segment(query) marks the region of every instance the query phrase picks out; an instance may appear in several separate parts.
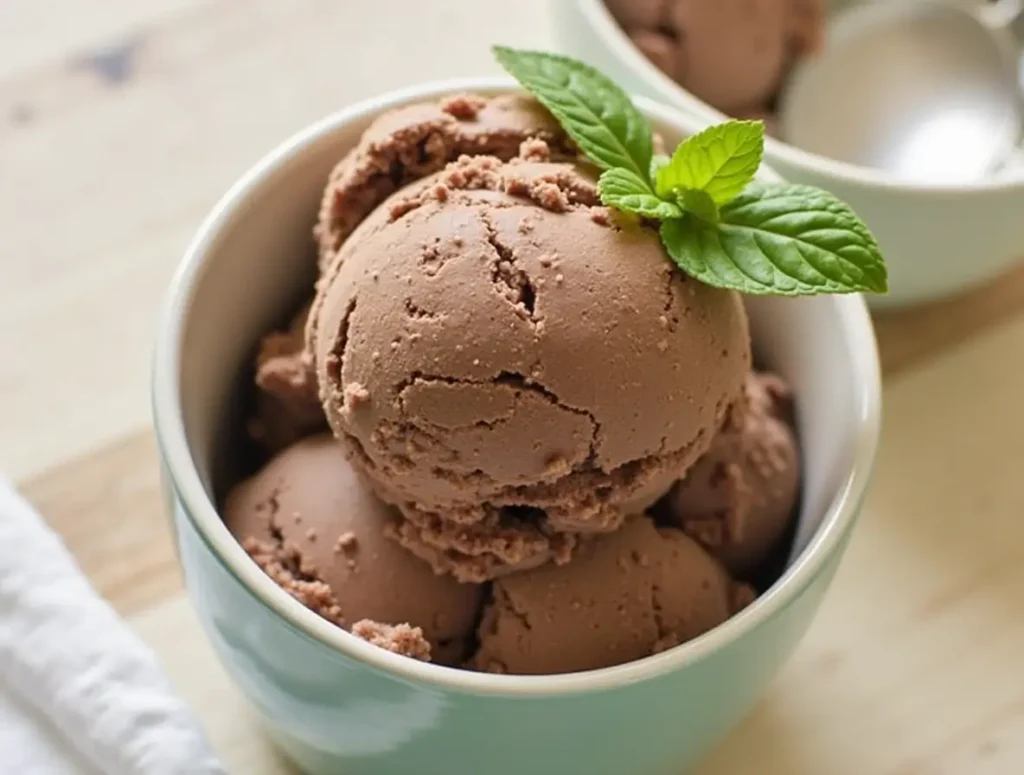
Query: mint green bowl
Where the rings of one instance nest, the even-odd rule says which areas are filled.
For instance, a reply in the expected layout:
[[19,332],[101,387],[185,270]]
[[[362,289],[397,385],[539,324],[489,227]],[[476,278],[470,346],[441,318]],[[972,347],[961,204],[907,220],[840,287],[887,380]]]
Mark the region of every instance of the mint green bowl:
[[[327,775],[523,775],[679,775],[747,712],[805,632],[836,570],[865,492],[878,440],[880,404],[879,366],[870,320],[859,296],[750,300],[749,307],[758,357],[792,381],[799,399],[799,425],[806,463],[802,507],[792,560],[784,576],[749,608],[704,636],[664,653],[618,667],[568,675],[528,677],[473,673],[408,660],[372,646],[317,617],[281,590],[261,572],[224,527],[212,496],[214,483],[233,462],[223,443],[239,380],[257,339],[311,288],[313,259],[310,232],[328,171],[376,115],[395,106],[467,89],[496,94],[513,88],[504,80],[429,83],[346,108],[295,136],[260,161],[233,186],[203,223],[171,286],[158,333],[153,384],[154,419],[164,467],[164,480],[186,585],[200,621],[228,672],[259,712],[270,735],[306,772]],[[700,128],[681,116],[643,99],[636,102],[670,143]]]

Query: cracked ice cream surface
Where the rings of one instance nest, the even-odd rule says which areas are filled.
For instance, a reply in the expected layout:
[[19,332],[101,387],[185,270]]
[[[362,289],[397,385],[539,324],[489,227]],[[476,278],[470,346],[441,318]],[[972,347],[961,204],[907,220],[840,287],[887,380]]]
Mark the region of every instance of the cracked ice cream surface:
[[465,156],[389,197],[350,234],[320,280],[307,337],[328,422],[383,498],[399,507],[406,521],[391,531],[408,547],[441,570],[476,581],[552,559],[566,561],[577,533],[606,532],[659,497],[708,447],[729,406],[739,394],[750,362],[747,322],[739,296],[692,281],[673,267],[653,230],[608,212],[598,201],[591,169],[553,157],[545,142],[524,141],[519,157],[506,162],[495,156]]
[[[371,642],[394,642],[411,643],[413,629],[431,646],[427,654],[445,665],[463,660],[481,601],[482,589],[438,575],[383,534],[396,515],[375,497],[347,461],[343,450],[329,434],[320,434],[298,441],[273,458],[261,471],[232,490],[224,508],[225,522],[260,567],[284,590],[324,618],[347,629],[365,620],[399,629],[379,630]],[[370,632],[364,625],[362,638]]]
[[724,621],[747,601],[749,589],[733,583],[719,563],[679,529],[657,529],[648,517],[633,517],[616,533],[594,537],[581,546],[571,563],[563,567],[549,565],[496,580],[479,628],[479,647],[470,664],[474,669],[512,674],[556,674],[602,668],[646,657],[694,638]]

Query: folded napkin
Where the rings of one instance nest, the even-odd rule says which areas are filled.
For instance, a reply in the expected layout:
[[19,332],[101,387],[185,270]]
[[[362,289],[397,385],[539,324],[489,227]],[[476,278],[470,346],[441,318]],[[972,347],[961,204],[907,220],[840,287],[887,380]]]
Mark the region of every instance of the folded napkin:
[[61,541],[9,484],[0,479],[0,772],[22,775],[215,775],[224,773],[191,712],[173,692],[154,655],[89,585]]

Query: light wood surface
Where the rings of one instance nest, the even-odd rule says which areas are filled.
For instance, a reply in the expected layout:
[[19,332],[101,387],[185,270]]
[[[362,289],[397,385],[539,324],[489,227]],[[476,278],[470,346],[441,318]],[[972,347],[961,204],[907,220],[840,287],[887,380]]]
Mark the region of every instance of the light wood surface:
[[[64,538],[95,585],[158,651],[179,688],[194,705],[233,774],[274,775],[288,771],[268,748],[199,632],[181,588],[162,510],[153,442],[148,427],[147,368],[156,307],[175,263],[202,214],[245,167],[284,136],[343,103],[419,79],[496,72],[487,52],[494,7],[474,0],[394,1],[380,20],[381,4],[330,0],[50,0],[2,0],[0,24],[0,469],[15,480]],[[1018,483],[1024,464],[1024,362],[1024,271],[1022,267],[961,299],[877,318],[886,376],[886,420],[876,481],[847,561],[808,639],[751,717],[709,758],[700,775],[1010,775],[1024,770],[1024,490]],[[544,0],[520,0],[496,33],[501,43],[552,46]]]

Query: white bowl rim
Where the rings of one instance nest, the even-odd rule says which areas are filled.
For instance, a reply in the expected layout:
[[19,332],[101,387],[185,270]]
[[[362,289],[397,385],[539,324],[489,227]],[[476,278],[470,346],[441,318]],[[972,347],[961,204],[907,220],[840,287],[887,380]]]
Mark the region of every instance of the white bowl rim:
[[[968,192],[1024,191],[1024,170],[1015,170],[1004,177],[990,177],[978,180],[953,183],[938,183],[906,181],[890,177],[885,172],[837,160],[801,149],[775,138],[765,136],[766,157],[779,159],[792,166],[805,168],[823,177],[829,176],[864,186],[881,188],[894,193],[908,193],[937,198],[959,195]],[[696,119],[712,124],[728,120],[728,116],[697,97],[671,79],[649,61],[633,43],[609,11],[603,0],[558,0],[577,3],[582,13],[589,16],[599,34],[612,53],[649,83],[667,100],[682,98],[690,107],[676,109],[690,111]]]
[[[774,585],[746,609],[700,637],[662,653],[622,665],[578,673],[537,676],[497,675],[435,665],[399,656],[365,642],[315,614],[281,589],[255,564],[227,528],[204,487],[191,455],[180,408],[180,355],[187,312],[210,249],[221,229],[242,209],[250,193],[305,147],[348,123],[410,101],[435,99],[459,91],[498,93],[516,89],[509,78],[474,78],[430,82],[387,93],[339,110],[293,135],[251,167],[223,196],[202,222],[171,282],[159,320],[153,363],[152,397],[154,426],[160,453],[186,517],[222,565],[264,605],[300,633],[374,669],[435,688],[471,694],[522,697],[565,695],[611,689],[651,679],[695,663],[757,628],[786,608],[821,571],[836,551],[854,521],[868,485],[879,438],[881,399],[880,365],[870,318],[861,296],[831,297],[856,374],[862,375],[853,409],[858,423],[852,467],[844,478],[811,542]],[[686,127],[685,117],[644,98],[635,98],[639,108],[648,115],[669,124]]]

